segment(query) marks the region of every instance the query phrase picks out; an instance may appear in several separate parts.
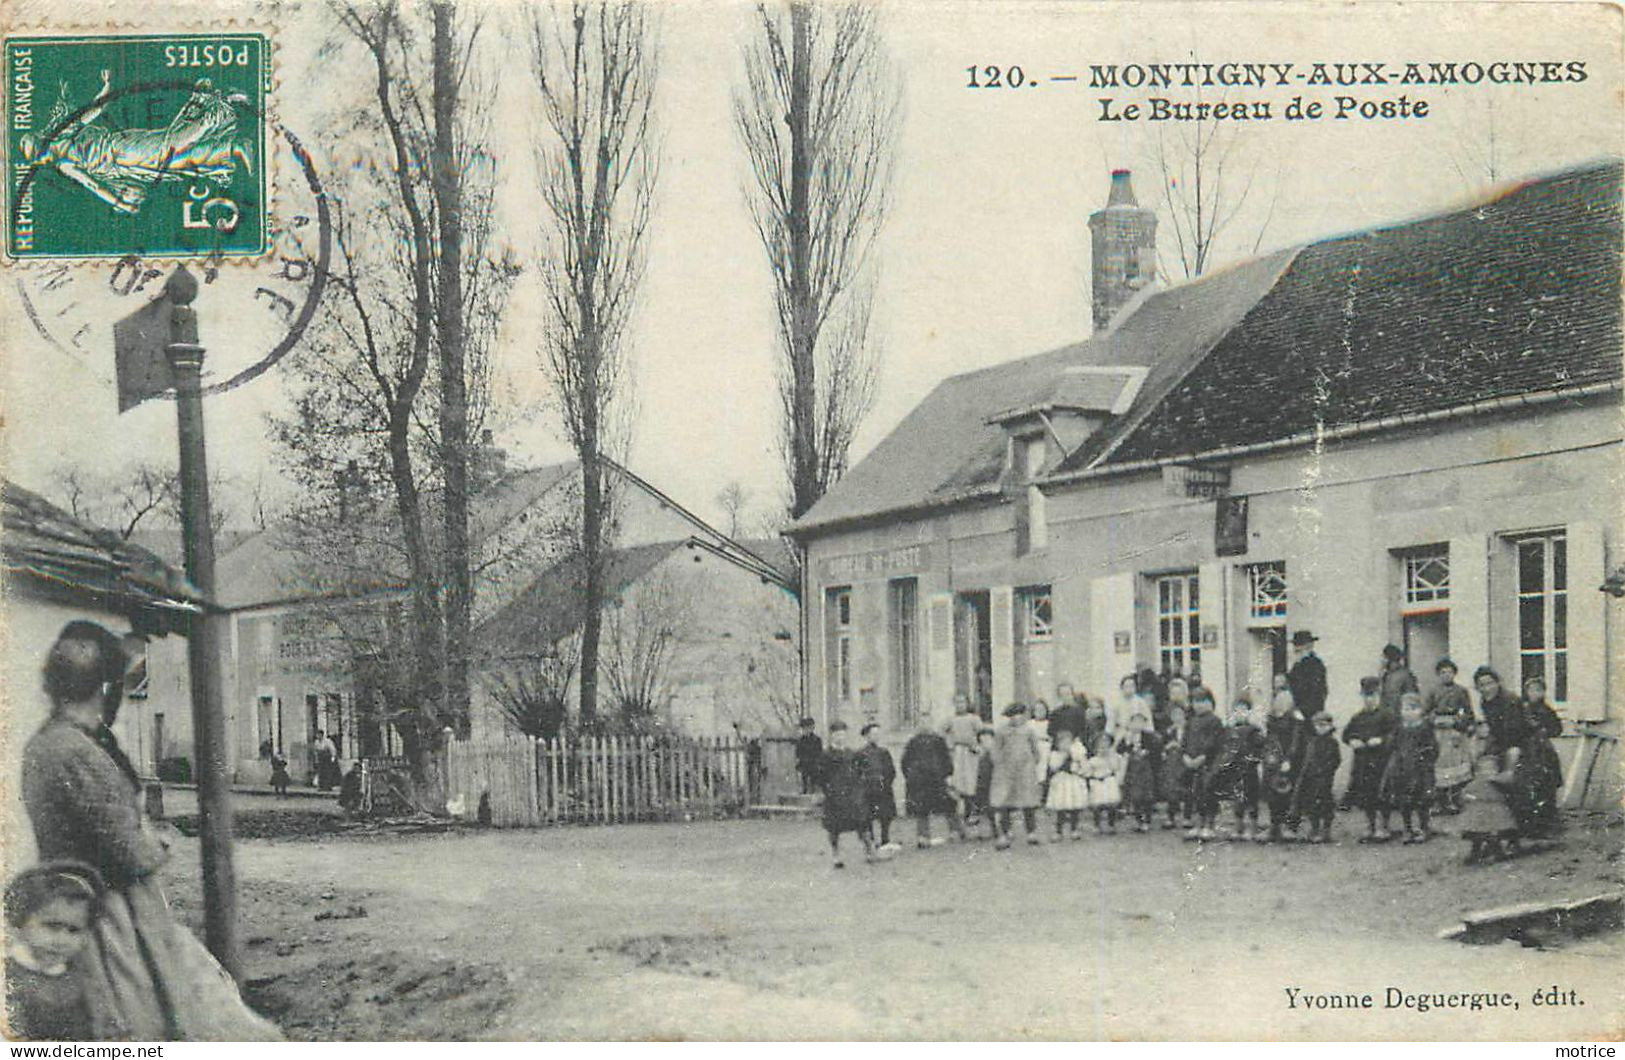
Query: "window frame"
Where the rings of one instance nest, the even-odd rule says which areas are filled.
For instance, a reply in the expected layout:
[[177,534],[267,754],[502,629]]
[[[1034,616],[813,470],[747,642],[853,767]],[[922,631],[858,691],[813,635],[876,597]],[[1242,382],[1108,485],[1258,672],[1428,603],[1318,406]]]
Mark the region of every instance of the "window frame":
[[[1570,590],[1568,572],[1568,535],[1565,527],[1513,536],[1507,538],[1513,552],[1514,609],[1517,616],[1514,636],[1517,655],[1517,692],[1521,694],[1525,680],[1537,675],[1529,670],[1529,659],[1540,659],[1538,675],[1546,682],[1549,702],[1555,707],[1566,705],[1569,680],[1568,594]],[[1533,590],[1525,589],[1525,549],[1537,545],[1541,547],[1539,586]],[[1532,647],[1526,643],[1525,603],[1540,600],[1540,642]],[[1556,584],[1560,572],[1562,585]],[[1562,555],[1561,565],[1557,558],[1560,551]],[[1557,644],[1559,631],[1562,643]]]
[[[1155,638],[1158,662],[1163,672],[1187,674],[1193,669],[1200,670],[1202,653],[1201,628],[1200,576],[1195,569],[1152,575],[1151,580],[1155,625]],[[1165,594],[1164,585],[1179,587],[1177,606],[1166,606],[1172,594]],[[1178,641],[1170,641],[1165,635],[1171,623],[1175,623],[1183,636]]]
[[[1247,606],[1248,626],[1254,628],[1266,628],[1283,627],[1287,625],[1290,606],[1290,583],[1285,560],[1279,560],[1246,564],[1245,569],[1247,577]],[[1270,598],[1266,602],[1260,594],[1260,579],[1265,574],[1277,574],[1281,588],[1279,594]]]
[[[1427,614],[1449,611],[1451,599],[1451,558],[1449,546],[1445,543],[1412,547],[1400,551],[1398,555],[1400,566],[1400,612],[1402,616]],[[1438,562],[1444,565],[1444,581],[1418,587],[1417,575],[1421,566]]]

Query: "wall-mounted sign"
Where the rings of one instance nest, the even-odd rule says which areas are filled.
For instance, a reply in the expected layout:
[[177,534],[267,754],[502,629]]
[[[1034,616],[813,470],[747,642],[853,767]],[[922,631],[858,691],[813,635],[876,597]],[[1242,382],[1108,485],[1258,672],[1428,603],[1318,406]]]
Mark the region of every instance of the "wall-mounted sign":
[[1244,496],[1218,498],[1215,510],[1215,545],[1216,555],[1221,557],[1246,555],[1248,545],[1248,497]]
[[1212,499],[1221,497],[1228,493],[1230,482],[1230,470],[1226,467],[1205,467],[1174,465],[1167,465],[1162,468],[1165,488],[1172,495],[1192,499]]
[[1201,642],[1204,649],[1213,649],[1218,647],[1219,641],[1219,631],[1217,626],[1213,625],[1205,625],[1202,627]]
[[927,567],[929,560],[928,545],[914,544],[874,552],[832,557],[819,563],[820,581],[825,585],[858,579],[920,572]]
[[1118,654],[1128,654],[1132,652],[1132,635],[1130,631],[1120,630],[1113,633],[1114,652]]

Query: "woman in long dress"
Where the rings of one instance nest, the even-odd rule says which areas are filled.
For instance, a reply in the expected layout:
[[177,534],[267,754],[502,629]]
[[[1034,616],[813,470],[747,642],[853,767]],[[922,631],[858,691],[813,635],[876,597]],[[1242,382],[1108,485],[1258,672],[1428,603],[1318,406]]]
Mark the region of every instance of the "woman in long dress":
[[52,705],[51,716],[24,748],[22,791],[42,861],[78,861],[98,869],[106,884],[91,942],[78,968],[96,1040],[281,1040],[275,1028],[244,1005],[234,982],[190,932],[175,921],[154,875],[170,856],[167,846],[146,825],[138,804],[139,782],[108,728],[121,697],[125,658],[116,636],[94,622],[76,621],[65,626],[44,664],[44,687]]

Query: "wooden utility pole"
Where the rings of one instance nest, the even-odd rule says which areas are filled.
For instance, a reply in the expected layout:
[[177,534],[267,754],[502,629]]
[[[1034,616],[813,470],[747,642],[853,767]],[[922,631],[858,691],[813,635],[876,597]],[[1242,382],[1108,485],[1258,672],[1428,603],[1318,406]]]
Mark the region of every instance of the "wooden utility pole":
[[199,344],[196,314],[191,305],[198,292],[197,280],[182,265],[167,279],[163,293],[170,306],[169,340],[164,349],[175,389],[178,426],[182,522],[186,576],[204,599],[203,611],[193,619],[188,639],[189,672],[193,707],[194,753],[201,825],[203,891],[206,944],[222,966],[236,979],[241,970],[232,846],[232,815],[226,765],[227,742],[220,663],[224,618],[215,605],[215,559],[201,394],[201,371],[205,347]]

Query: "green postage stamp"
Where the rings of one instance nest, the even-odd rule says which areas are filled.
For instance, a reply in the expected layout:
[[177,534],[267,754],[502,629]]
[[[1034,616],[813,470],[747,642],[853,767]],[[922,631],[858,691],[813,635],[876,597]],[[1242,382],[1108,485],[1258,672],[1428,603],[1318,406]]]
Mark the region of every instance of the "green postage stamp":
[[4,41],[6,197],[6,249],[13,259],[247,256],[263,253],[267,243],[266,110],[269,70],[267,38],[256,33],[123,36],[15,37]]

